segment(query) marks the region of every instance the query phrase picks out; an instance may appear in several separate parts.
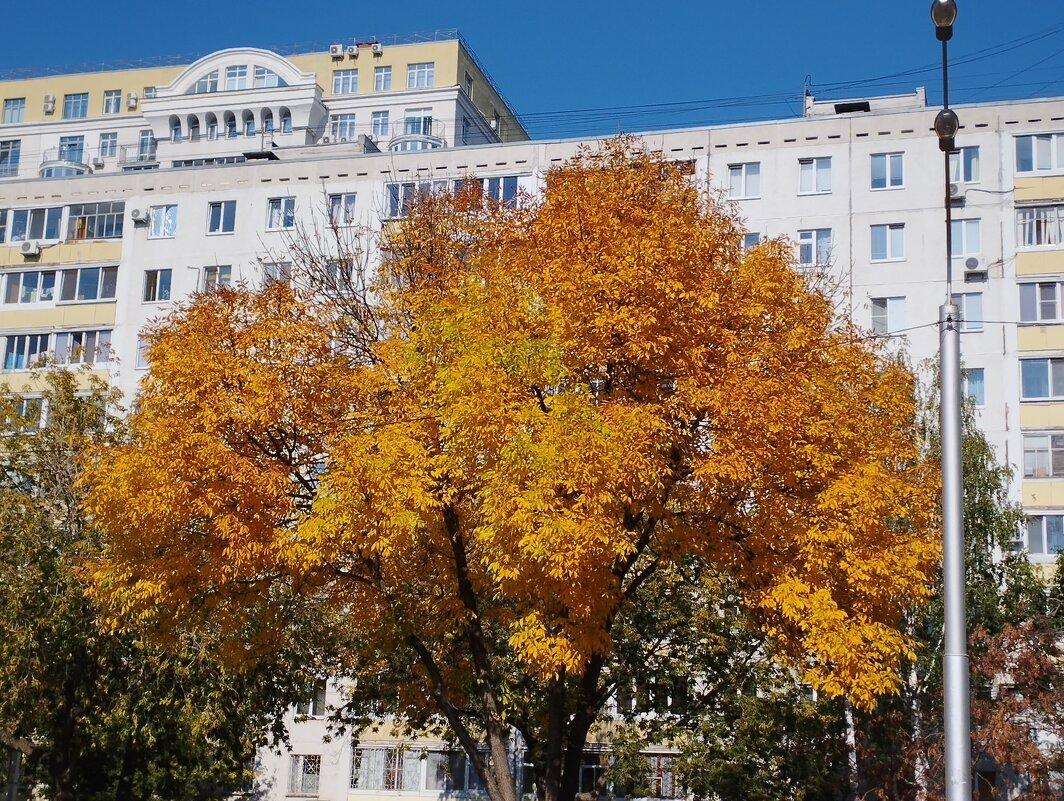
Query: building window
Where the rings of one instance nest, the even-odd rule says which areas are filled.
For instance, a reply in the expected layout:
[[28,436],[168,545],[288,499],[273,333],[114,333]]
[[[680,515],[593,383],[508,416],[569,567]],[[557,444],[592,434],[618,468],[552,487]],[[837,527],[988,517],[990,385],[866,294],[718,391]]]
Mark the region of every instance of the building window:
[[20,396],[15,409],[15,414],[19,419],[17,423],[17,430],[28,432],[36,432],[41,428],[45,417],[45,409],[42,397],[32,396]]
[[1021,372],[1021,400],[1031,400],[1059,399],[1064,398],[1064,358],[1032,358],[1020,360]]
[[390,91],[392,87],[392,68],[389,66],[377,66],[374,71],[374,91]]
[[1017,208],[1018,245],[1022,247],[1059,246],[1064,243],[1064,204]]
[[63,207],[52,207],[50,208],[16,209],[12,212],[10,242],[14,243],[29,240],[58,240],[61,235],[61,224],[63,212]]
[[18,175],[21,146],[21,140],[7,140],[5,141],[0,141],[0,177],[13,177]]
[[354,222],[355,217],[354,214],[356,197],[356,193],[346,193],[342,194],[333,194],[329,195],[329,218],[330,224],[335,226],[350,225]]
[[10,98],[4,100],[2,120],[3,124],[17,124],[23,122],[26,102],[25,98]]
[[121,112],[122,90],[106,90],[104,93],[104,114],[117,114]]
[[814,158],[799,159],[800,179],[800,185],[799,192],[802,194],[827,193],[831,192],[831,157],[818,157]]
[[220,287],[226,287],[231,286],[232,274],[232,270],[230,265],[218,265],[204,267],[203,274],[203,283],[202,287],[203,291],[211,291]]
[[445,179],[431,181],[396,183],[386,184],[386,189],[388,204],[387,217],[392,219],[406,216],[409,210],[410,205],[419,194],[439,191],[451,191],[453,184]]
[[1028,553],[1035,555],[1054,556],[1064,551],[1064,514],[1036,514],[1028,516],[1026,528],[1026,545]]
[[178,209],[176,205],[152,206],[150,210],[149,238],[171,238],[176,235],[177,215]]
[[83,118],[88,117],[89,97],[88,93],[80,93],[76,94],[68,94],[64,96],[64,108],[63,117],[66,119]]
[[974,183],[979,182],[979,146],[974,146],[960,148],[950,153],[950,181],[954,183]]
[[0,208],[0,245],[6,241],[7,229],[8,210],[6,209]]
[[231,233],[235,230],[235,218],[236,200],[213,202],[208,204],[208,234]]
[[248,73],[247,65],[233,65],[225,68],[225,91],[237,91],[247,89]]
[[117,132],[105,132],[100,134],[99,141],[99,158],[114,158],[117,154]]
[[326,713],[326,682],[322,680],[315,683],[315,685],[308,693],[308,697],[304,700],[296,703],[295,708],[295,714],[298,716],[313,717],[324,717]]
[[114,266],[108,267],[93,267],[65,269],[60,272],[60,301],[67,302],[113,300],[116,293],[118,267]]
[[742,247],[744,251],[750,250],[760,244],[761,236],[759,232],[748,232],[743,235]]
[[955,258],[963,258],[980,255],[981,251],[980,220],[951,220],[951,255]]
[[172,269],[154,269],[145,271],[142,302],[161,302],[170,300]]
[[963,396],[971,401],[974,406],[982,409],[985,405],[985,373],[983,368],[965,368],[961,374],[962,392]]
[[293,131],[293,127],[291,113],[286,109],[282,109],[280,117],[280,134],[291,134]]
[[1028,135],[1016,137],[1016,173],[1024,173],[1064,169],[1064,133],[1053,133],[1051,134]]
[[147,369],[150,365],[149,353],[150,347],[149,342],[145,336],[138,335],[135,364],[136,369]]
[[871,159],[871,190],[901,188],[903,184],[903,153],[886,153],[884,154],[872,154]]
[[812,229],[799,231],[799,265],[803,267],[828,266],[831,260],[832,242],[832,229]]
[[358,92],[358,69],[344,69],[333,71],[333,95],[354,94]]
[[760,197],[760,162],[729,164],[729,196],[733,199],[747,199]]
[[387,138],[389,134],[389,111],[376,111],[372,112],[372,128],[371,132],[374,137],[381,138]]
[[271,198],[268,202],[268,210],[267,229],[271,230],[291,228],[294,224],[294,218],[295,200],[292,196],[283,198]]
[[143,89],[143,95],[144,99],[152,99],[156,98],[157,92],[157,88],[154,86],[145,86]]
[[1020,299],[1020,314],[1021,322],[1029,323],[1046,322],[1056,322],[1061,320],[1060,287],[1059,282],[1041,282],[1037,283],[1023,283],[1019,285]]
[[404,125],[404,133],[410,135],[423,135],[427,136],[432,135],[433,127],[432,108],[413,108],[405,110]]
[[56,270],[51,270],[7,273],[4,297],[4,304],[28,304],[51,301],[55,300]]
[[277,73],[265,67],[256,66],[254,70],[253,88],[275,88],[279,86],[285,86],[286,82],[282,81]]
[[84,136],[80,135],[74,136],[64,136],[60,138],[58,153],[58,159],[70,162],[84,163]]
[[473,78],[467,71],[464,75],[464,79],[463,88],[465,93],[467,97],[471,98],[473,91],[473,85],[474,83]]
[[109,362],[111,337],[112,332],[108,330],[100,331],[85,331],[63,332],[56,334],[55,351],[55,358],[58,363],[74,365],[101,364]]
[[267,262],[262,265],[264,283],[279,281],[287,282],[291,280],[291,264],[287,262]]
[[872,313],[872,329],[876,334],[887,335],[899,333],[905,328],[905,297],[880,297],[871,299]]
[[435,69],[433,61],[426,63],[417,63],[408,65],[408,74],[407,89],[424,88],[429,88],[434,86],[434,73]]
[[37,366],[46,359],[49,348],[49,333],[34,333],[32,334],[8,335],[6,338],[4,355],[3,370],[20,370],[31,369]]
[[253,113],[249,111],[245,111],[243,119],[243,132],[246,137],[251,137],[256,135],[256,121]]
[[960,317],[960,332],[977,332],[983,330],[982,293],[978,292],[953,294],[952,299],[953,303],[958,306]]
[[154,138],[152,130],[146,129],[139,131],[138,142],[137,161],[141,162],[146,161],[154,161],[156,157],[156,150],[157,144]]
[[1064,433],[1042,432],[1038,433],[1024,433],[1023,438],[1023,466],[1025,478],[1039,478],[1064,477]]
[[871,258],[872,262],[898,260],[904,259],[904,224],[893,224],[871,225]]
[[67,240],[88,240],[121,238],[123,232],[125,201],[104,201],[95,203],[75,204],[68,207]]
[[353,140],[356,136],[356,115],[352,113],[333,114],[331,131],[334,139],[346,139]]
[[204,76],[197,81],[192,90],[191,94],[197,94],[214,93],[218,91],[219,79],[219,75],[218,70],[214,70]]
[[318,795],[320,783],[321,755],[291,755],[291,776],[289,788],[289,794],[296,795]]
[[225,134],[226,138],[237,138],[238,134],[238,128],[235,116],[230,112],[225,119]]

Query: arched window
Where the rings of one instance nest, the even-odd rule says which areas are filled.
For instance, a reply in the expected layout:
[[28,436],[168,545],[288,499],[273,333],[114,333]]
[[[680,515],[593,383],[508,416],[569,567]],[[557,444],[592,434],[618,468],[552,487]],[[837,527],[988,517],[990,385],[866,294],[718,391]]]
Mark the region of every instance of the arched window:
[[213,93],[218,91],[219,74],[218,70],[213,70],[199,79],[193,87],[190,93],[192,94]]
[[195,142],[199,140],[201,135],[199,117],[191,114],[187,118],[187,128],[189,140]]
[[290,134],[293,130],[291,114],[287,108],[282,107],[279,112],[280,120],[280,134]]
[[254,70],[253,88],[264,88],[283,87],[287,85],[285,81],[274,71],[262,66],[256,66]]
[[225,135],[226,138],[236,138],[238,134],[237,124],[234,112],[228,111],[224,113]]
[[269,109],[261,109],[261,125],[263,132],[267,135],[273,135],[274,129],[273,112]]
[[245,136],[254,136],[256,133],[256,129],[254,113],[249,110],[245,110],[242,115],[243,119],[243,131]]
[[215,140],[218,136],[218,126],[217,119],[214,113],[209,112],[205,115],[206,135],[207,140]]
[[182,128],[180,119],[175,116],[171,116],[170,121],[170,138],[172,143],[179,143],[183,140],[182,133]]

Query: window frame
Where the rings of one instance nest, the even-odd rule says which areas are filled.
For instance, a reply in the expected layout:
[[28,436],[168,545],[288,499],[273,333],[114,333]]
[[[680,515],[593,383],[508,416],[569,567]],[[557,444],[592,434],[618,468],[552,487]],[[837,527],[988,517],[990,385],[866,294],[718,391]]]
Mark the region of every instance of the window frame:
[[21,155],[21,139],[10,139],[8,140],[0,140],[0,177],[17,177],[19,170]]
[[[904,175],[904,151],[894,151],[893,152],[875,153],[871,154],[870,159],[871,174],[870,179],[870,191],[887,191],[905,188]],[[877,160],[883,160],[883,168],[882,185],[877,186],[876,168]],[[895,172],[894,167],[896,161],[898,166],[897,173],[897,181],[895,184]]]
[[[981,218],[951,219],[951,259],[964,259],[972,257],[978,257],[982,256],[981,223]],[[968,229],[974,227],[977,246],[975,250],[968,250],[970,234]]]
[[18,98],[5,98],[3,103],[2,116],[0,119],[0,124],[21,124],[25,122],[26,97],[20,97]]
[[[1027,175],[1047,174],[1064,171],[1064,132],[1042,132],[1038,133],[1023,134],[1015,136],[1014,155],[1015,153],[1014,167],[1016,176]],[[1030,151],[1029,156],[1031,164],[1030,169],[1021,169],[1021,150],[1023,142],[1027,142]],[[1044,154],[1040,146],[1043,141],[1045,143]],[[1047,157],[1043,163],[1042,157]]]
[[1050,249],[1064,247],[1064,203],[1043,203],[1018,206],[1016,208],[1016,249]]
[[[1019,358],[1020,376],[1020,402],[1043,402],[1064,400],[1064,357],[1056,357],[1044,356],[1023,358]],[[1045,363],[1045,383],[1044,390],[1046,394],[1028,394],[1028,379],[1032,382],[1039,381],[1043,378],[1034,371],[1039,363]]]
[[[329,193],[328,198],[328,217],[330,226],[347,227],[355,224],[354,212],[357,201],[357,192],[345,192],[343,193]],[[338,219],[337,211],[343,209],[343,219]]]
[[[738,200],[760,199],[761,195],[760,166],[760,161],[730,163],[728,167],[729,181],[728,185],[729,199]],[[738,195],[735,191],[737,180],[740,188]],[[754,191],[751,191],[751,184],[755,184]]]
[[336,96],[358,94],[358,87],[359,71],[357,68],[333,69],[333,95]]
[[[985,369],[981,367],[975,367],[971,368],[963,368],[961,372],[961,381],[962,397],[970,399],[977,410],[985,407],[986,403],[985,396],[986,383],[985,382]],[[978,393],[973,389],[978,386]]]
[[392,87],[392,68],[389,64],[388,66],[376,66],[374,70],[374,91],[377,92],[391,91]]
[[[878,223],[870,225],[870,263],[896,262],[905,261],[905,223]],[[876,236],[878,231],[882,231],[885,235],[884,242],[884,256],[876,257]],[[900,254],[894,252],[894,248],[899,244],[895,238],[894,233],[900,231]]]
[[122,89],[116,90],[105,90],[103,94],[103,115],[111,115],[121,113],[122,107]]
[[206,292],[213,291],[222,287],[230,287],[232,284],[232,265],[207,265],[202,268],[201,291]]
[[[52,206],[50,207],[25,207],[12,209],[10,219],[9,242],[13,243],[33,240],[55,242],[62,240],[66,206]],[[24,229],[20,234],[17,230],[20,215],[25,215]],[[34,236],[34,230],[37,226],[36,221],[41,214],[40,230],[41,236]],[[50,231],[54,232],[54,236],[47,236]]]
[[903,332],[906,327],[906,296],[896,296],[879,296],[870,298],[872,329],[873,333],[882,336],[895,336]]
[[[811,269],[830,266],[834,245],[832,228],[818,228],[816,229],[802,229],[798,231],[798,266],[804,269]],[[827,243],[825,257],[822,239],[825,232]],[[808,252],[809,259],[805,258]]]
[[[811,195],[830,194],[832,190],[832,156],[802,157],[798,159],[799,169],[799,182],[798,195]],[[827,175],[826,188],[821,187],[821,175]],[[806,180],[807,174],[810,178],[809,188],[806,188]],[[822,165],[826,163],[826,169],[822,169]]]
[[960,318],[959,332],[964,333],[983,332],[984,319],[983,302],[983,292],[975,292],[961,292],[952,294],[951,301],[958,306]]
[[[1022,539],[1023,547],[1031,557],[1035,557],[1036,561],[1046,561],[1054,559],[1064,550],[1064,511],[1046,510],[1039,510],[1026,515],[1027,520],[1024,526]],[[1047,521],[1048,517],[1058,519],[1059,530],[1055,533],[1058,540],[1058,546],[1055,551],[1050,544],[1051,535]],[[1033,525],[1037,522],[1039,530],[1039,536],[1040,542],[1037,550],[1031,548],[1031,537]]]
[[[1056,479],[1064,478],[1064,430],[1042,430],[1028,431],[1024,430],[1022,434],[1023,450],[1022,473],[1024,480],[1033,480]],[[1044,445],[1039,446],[1028,441],[1037,439],[1044,439]],[[1044,468],[1036,463],[1044,460]],[[1053,439],[1059,440],[1059,444],[1054,445]],[[1060,458],[1058,464],[1057,453]],[[1044,459],[1040,458],[1044,454]]]
[[165,204],[150,207],[149,214],[148,239],[171,239],[176,237],[178,210],[178,204]]
[[[289,230],[295,226],[295,198],[289,194],[288,196],[269,198],[267,202],[267,212],[266,231],[272,231]],[[273,224],[276,215],[279,224]]]
[[[963,146],[950,152],[950,183],[967,184],[980,183],[980,146]],[[973,154],[975,158],[968,159],[969,154]],[[973,178],[970,173],[974,174]]]
[[[322,763],[322,756],[318,754],[291,754],[290,767],[289,796],[303,796],[316,797],[321,793]],[[310,776],[314,776],[313,786],[307,783]]]
[[[206,235],[229,235],[235,233],[236,200],[208,201],[208,214],[206,230]],[[215,214],[217,209],[217,219]]]
[[[1020,325],[1050,324],[1064,322],[1064,313],[1062,313],[1062,280],[1054,281],[1023,281],[1018,283],[1020,312]],[[1052,304],[1052,316],[1042,316],[1048,304]],[[1034,312],[1033,316],[1025,315],[1025,309]],[[1048,297],[1046,290],[1052,290],[1052,298]],[[1025,298],[1028,290],[1032,290],[1030,294]]]
[[407,64],[407,90],[418,89],[435,88],[435,61],[429,62],[416,62]]
[[87,92],[64,94],[63,111],[63,119],[83,119],[88,117],[89,107],[89,100],[90,94]]
[[150,268],[145,270],[142,285],[142,303],[166,303],[172,299],[173,291],[172,281],[173,277],[173,268]]

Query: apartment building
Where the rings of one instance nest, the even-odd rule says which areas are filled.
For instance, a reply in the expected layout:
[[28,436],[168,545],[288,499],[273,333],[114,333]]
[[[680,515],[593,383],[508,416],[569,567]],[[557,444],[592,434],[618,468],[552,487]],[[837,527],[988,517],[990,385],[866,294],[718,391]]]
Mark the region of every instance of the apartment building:
[[[288,55],[243,47],[219,51],[187,65],[0,80],[0,379],[23,397],[27,416],[40,410],[31,368],[43,358],[90,368],[132,397],[147,368],[140,333],[145,324],[194,291],[240,282],[255,283],[286,276],[285,245],[295,227],[328,220],[374,230],[402,214],[413,195],[477,176],[491,195],[503,199],[540,190],[545,172],[574,155],[581,141],[532,141],[460,37],[445,34],[411,40],[343,41],[317,52]],[[686,164],[734,204],[746,223],[748,246],[770,236],[792,240],[798,267],[831,287],[840,309],[917,365],[937,354],[937,308],[945,299],[944,166],[923,91],[904,96],[825,102],[809,97],[799,118],[643,134],[645,146]],[[1018,476],[1016,491],[1032,521],[1016,542],[1038,562],[1054,561],[1064,541],[1064,98],[959,106],[958,150],[949,156],[954,297],[961,307],[965,389],[992,444]],[[301,795],[333,800],[404,795],[434,798],[476,791],[476,778],[443,741],[402,745],[390,736],[324,739],[324,709],[340,697],[323,688],[293,713],[291,753],[262,755],[261,778],[272,798]],[[675,796],[667,754],[654,754],[652,784],[660,798]],[[589,781],[602,768],[589,756]]]

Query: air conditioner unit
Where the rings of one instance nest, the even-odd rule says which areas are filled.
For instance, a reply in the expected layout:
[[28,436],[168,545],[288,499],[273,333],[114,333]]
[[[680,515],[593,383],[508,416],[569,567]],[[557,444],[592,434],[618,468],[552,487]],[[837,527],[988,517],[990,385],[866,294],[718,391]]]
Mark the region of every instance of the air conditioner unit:
[[339,139],[340,144],[341,143],[346,143],[348,142],[348,138],[347,137],[343,137]]
[[357,45],[349,45],[346,49],[347,55],[352,58],[357,58],[359,54],[358,47]]
[[138,97],[136,93],[131,92],[127,94],[126,99],[127,110],[136,110],[138,105]]
[[949,196],[952,201],[964,201],[966,194],[966,189],[963,185],[956,183],[949,183]]
[[964,265],[965,273],[983,273],[987,271],[986,266],[982,259],[975,257],[970,257],[965,260]]
[[329,49],[329,53],[332,58],[337,59],[341,59],[344,57],[345,49],[342,44],[332,44]]
[[382,55],[383,51],[383,45],[379,42],[374,42],[371,46],[371,52],[376,56]]
[[144,223],[148,222],[150,215],[149,209],[135,208],[130,211],[131,220],[136,223]]
[[43,105],[45,114],[50,114],[54,113],[56,104],[56,97],[52,94],[46,94],[44,97],[44,101]]
[[93,168],[99,169],[104,167],[105,163],[103,157],[94,157],[92,160],[92,164]]
[[331,140],[329,136],[323,136],[321,142],[322,144],[326,144],[330,143]]
[[41,250],[40,242],[36,240],[25,240],[20,247],[20,251],[23,256],[36,256],[40,254]]

